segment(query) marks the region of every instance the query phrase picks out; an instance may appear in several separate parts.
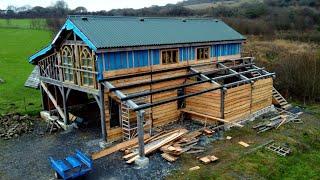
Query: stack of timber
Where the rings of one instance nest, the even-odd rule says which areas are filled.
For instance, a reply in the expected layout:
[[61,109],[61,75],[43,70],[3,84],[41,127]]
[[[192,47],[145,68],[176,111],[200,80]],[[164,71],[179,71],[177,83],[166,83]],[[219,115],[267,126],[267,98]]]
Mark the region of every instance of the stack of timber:
[[[204,147],[197,146],[198,141],[199,141],[198,137],[203,133],[203,129],[194,131],[188,133],[187,129],[176,129],[169,131],[160,133],[145,140],[145,154],[147,155],[159,150],[162,152],[161,156],[166,160],[170,162],[176,161],[182,153],[196,154],[205,151]],[[123,157],[129,164],[134,162],[138,157],[138,145],[135,145],[122,150],[126,153]]]
[[252,96],[251,109],[251,113],[253,113],[271,105],[272,105],[272,94],[273,84],[273,80],[272,78],[268,78],[266,79],[262,79],[254,82],[252,86]]
[[[151,137],[152,139],[148,141],[145,145],[145,150],[144,148],[145,154],[146,155],[148,155],[154,152],[164,146],[176,140],[181,138],[182,136],[188,132],[188,130],[184,129],[178,129],[167,133],[166,134],[154,137]],[[134,149],[124,151],[127,153],[123,158],[127,161],[125,162],[129,164],[133,163],[139,156],[138,153],[138,148]]]
[[236,87],[227,90],[225,94],[224,107],[224,116],[225,120],[230,121],[230,122],[235,121],[242,117],[248,116],[250,114],[251,98],[251,86],[250,84],[247,84]]
[[279,105],[281,108],[282,109],[286,110],[290,108],[291,108],[291,104],[289,104],[283,96],[273,87],[272,90],[272,95],[273,99],[272,100],[273,104]]
[[[221,118],[221,92],[220,90],[216,90],[214,91],[202,94],[197,96],[191,97],[186,99],[186,105],[185,109],[202,114],[208,115],[209,116]],[[214,85],[211,83],[204,83],[199,85],[191,86],[186,88],[186,94],[197,93],[195,92],[203,91],[203,90],[216,87],[218,85]],[[217,121],[211,118],[205,118],[194,113],[192,114],[191,115],[191,119],[201,121],[207,121],[208,123],[212,122],[213,123]],[[189,80],[187,83],[193,83],[194,81]]]
[[[190,154],[196,154],[201,153],[205,151],[205,147],[198,145],[199,140],[199,136],[204,135],[212,136],[216,132],[208,128],[204,128],[197,130],[189,132],[183,128],[180,128],[167,131],[163,131],[154,136],[150,136],[150,134],[145,134],[144,137],[145,151],[145,155],[149,155],[159,150],[161,151],[161,155],[166,161],[173,162],[177,160],[181,154],[185,153]],[[138,138],[133,138],[135,139],[128,140],[110,147],[94,153],[91,155],[93,160],[101,158],[116,152],[120,151],[124,152],[123,159],[129,164],[133,163],[139,156],[139,151]],[[204,157],[198,160],[204,163],[207,163],[215,161],[218,159],[213,156]]]

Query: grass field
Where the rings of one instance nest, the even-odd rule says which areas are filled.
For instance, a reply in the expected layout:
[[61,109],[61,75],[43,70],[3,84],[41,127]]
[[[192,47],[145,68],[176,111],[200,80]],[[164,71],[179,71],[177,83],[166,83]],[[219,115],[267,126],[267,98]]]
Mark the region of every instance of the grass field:
[[33,27],[32,26],[32,21],[36,21],[41,25],[44,27],[46,22],[45,23],[45,19],[34,19],[36,20],[28,19],[0,19],[0,28],[22,28],[26,29],[35,28]]
[[[29,113],[40,111],[40,96],[39,91],[24,87],[24,83],[31,72],[33,68],[33,66],[27,62],[28,57],[46,45],[51,40],[51,32],[43,30],[38,30],[14,28],[4,28],[0,28],[0,35],[1,39],[0,48],[0,78],[4,80],[5,84],[0,84],[0,114],[12,112]],[[22,27],[26,27],[30,20],[11,20],[13,24],[19,25]],[[0,22],[4,22],[6,20],[0,20]]]
[[[320,167],[320,123],[319,119],[320,115],[320,108],[318,104],[307,108],[307,112],[302,116],[303,124],[296,124],[292,123],[283,125],[279,129],[275,129],[258,135],[251,127],[256,121],[242,128],[237,128],[227,132],[223,135],[232,137],[231,141],[225,140],[217,141],[207,146],[208,149],[205,153],[205,155],[214,155],[220,158],[219,162],[206,165],[201,164],[195,157],[204,155],[184,155],[181,159],[182,169],[173,173],[168,179],[319,179]],[[288,157],[281,157],[263,148],[250,152],[254,148],[271,140],[273,140],[278,143],[287,145],[291,148],[292,152]],[[244,148],[238,144],[239,140],[249,143],[250,147]],[[196,171],[189,171],[188,169],[195,166],[200,166],[200,169]]]

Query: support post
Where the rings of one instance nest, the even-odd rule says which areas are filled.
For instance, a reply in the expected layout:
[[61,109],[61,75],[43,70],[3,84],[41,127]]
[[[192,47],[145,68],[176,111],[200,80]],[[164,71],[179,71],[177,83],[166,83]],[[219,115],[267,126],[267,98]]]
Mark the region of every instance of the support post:
[[63,103],[64,120],[64,124],[67,125],[69,124],[69,115],[67,107],[67,100],[66,96],[65,89],[64,87],[61,87],[61,91]]
[[221,108],[220,106],[221,110],[220,108],[221,112],[221,118],[224,119],[224,110],[225,106],[224,108],[225,104],[224,106],[225,102],[224,104],[225,100],[225,93],[227,90],[227,88],[222,88],[221,91]]
[[41,85],[39,85],[41,96],[42,110],[45,110],[45,106],[44,95],[43,90]]
[[102,135],[102,140],[105,141],[107,140],[106,124],[105,119],[105,113],[104,96],[104,86],[100,83],[98,84],[99,88],[99,100],[98,104],[99,102],[100,114],[101,123]]
[[140,110],[139,112],[138,110],[137,117],[138,130],[138,134],[139,150],[139,156],[143,158],[144,156],[145,158],[144,145],[144,137],[143,139],[144,133],[143,125],[144,117],[144,113],[146,113],[142,110]]
[[145,157],[144,139],[144,130],[143,126],[144,116],[145,111],[143,110],[139,110],[141,111],[136,111],[137,115],[137,121],[138,127],[137,125],[138,135],[139,153],[139,158],[135,160],[135,164],[139,166],[141,168],[145,168],[147,167],[149,163],[149,159]]

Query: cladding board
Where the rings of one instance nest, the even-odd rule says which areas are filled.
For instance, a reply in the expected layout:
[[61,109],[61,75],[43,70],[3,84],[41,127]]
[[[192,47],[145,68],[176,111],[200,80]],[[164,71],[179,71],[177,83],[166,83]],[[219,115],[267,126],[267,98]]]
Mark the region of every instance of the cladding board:
[[[209,92],[197,96],[191,97],[186,99],[186,109],[199,113],[212,116],[215,117],[221,117],[221,93],[220,89],[215,91]],[[205,89],[216,87],[217,86],[210,83],[204,83],[198,85],[187,87],[185,90],[186,94],[189,94],[197,92],[202,91]],[[192,115],[189,116],[193,119],[194,119],[202,121],[206,121],[209,123],[215,123],[215,120],[207,119],[192,114]],[[191,83],[195,81],[193,81],[189,80],[186,82]]]

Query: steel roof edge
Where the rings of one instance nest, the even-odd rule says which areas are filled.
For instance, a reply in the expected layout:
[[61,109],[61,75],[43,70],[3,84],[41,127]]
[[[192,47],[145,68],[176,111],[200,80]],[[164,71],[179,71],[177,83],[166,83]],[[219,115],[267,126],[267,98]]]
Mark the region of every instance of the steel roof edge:
[[92,50],[97,51],[97,49],[96,47],[80,29],[68,18],[67,19],[65,23],[55,37],[51,43],[44,48],[39,51],[31,56],[29,58],[29,63],[33,63],[34,60],[39,57],[45,54],[53,48],[53,44],[54,45],[61,34],[63,30],[71,30],[83,40]]

